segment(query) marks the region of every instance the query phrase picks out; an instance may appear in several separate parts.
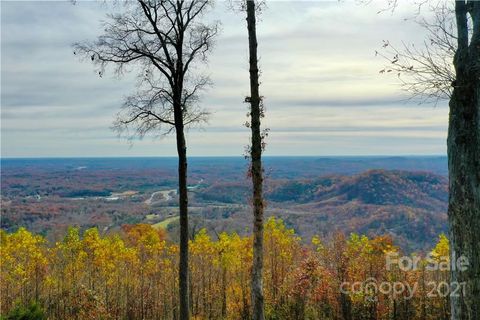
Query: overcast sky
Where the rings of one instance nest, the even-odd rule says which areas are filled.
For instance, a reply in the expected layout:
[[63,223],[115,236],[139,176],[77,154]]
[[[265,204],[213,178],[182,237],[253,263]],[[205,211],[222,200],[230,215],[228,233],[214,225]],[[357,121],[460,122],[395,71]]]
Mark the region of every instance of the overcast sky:
[[[438,105],[406,103],[396,78],[378,74],[384,62],[373,54],[385,38],[398,43],[404,40],[410,42],[422,42],[424,31],[406,18],[411,16],[414,6],[406,3],[394,13],[376,14],[384,3],[380,2],[364,6],[348,1],[268,1],[268,6],[263,12],[258,26],[261,75],[261,92],[264,96],[267,113],[264,126],[271,128],[266,155],[380,155],[445,154],[448,111],[445,102]],[[1,157],[114,156],[174,156],[176,151],[173,137],[158,139],[147,137],[131,145],[109,129],[125,95],[134,91],[133,75],[118,79],[109,74],[99,79],[89,62],[81,62],[73,54],[72,43],[85,40],[94,40],[101,32],[101,23],[107,8],[95,2],[80,2],[73,6],[70,2],[9,2],[1,1]],[[215,85],[204,94],[202,103],[212,114],[209,124],[198,130],[190,130],[187,137],[188,151],[191,156],[242,156],[250,133],[245,126],[247,105],[242,102],[248,91],[247,29],[243,13],[230,11],[225,2],[219,1],[212,16],[222,21],[222,30],[208,64],[210,76]]]

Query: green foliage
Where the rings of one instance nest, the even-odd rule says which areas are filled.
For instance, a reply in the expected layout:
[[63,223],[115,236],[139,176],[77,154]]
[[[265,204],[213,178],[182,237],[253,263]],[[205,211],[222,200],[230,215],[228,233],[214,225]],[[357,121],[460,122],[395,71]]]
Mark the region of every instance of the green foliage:
[[3,320],[46,320],[47,318],[43,310],[39,304],[35,302],[31,302],[28,306],[20,305],[22,304],[17,304],[14,309],[11,310],[6,316],[1,318]]

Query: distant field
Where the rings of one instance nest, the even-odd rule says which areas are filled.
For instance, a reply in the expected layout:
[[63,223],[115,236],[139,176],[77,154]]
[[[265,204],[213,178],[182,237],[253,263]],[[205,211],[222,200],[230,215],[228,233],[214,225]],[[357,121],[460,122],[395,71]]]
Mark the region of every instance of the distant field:
[[157,229],[167,229],[170,224],[174,222],[178,221],[179,217],[177,216],[173,216],[175,217],[170,217],[160,222],[153,224],[152,226]]

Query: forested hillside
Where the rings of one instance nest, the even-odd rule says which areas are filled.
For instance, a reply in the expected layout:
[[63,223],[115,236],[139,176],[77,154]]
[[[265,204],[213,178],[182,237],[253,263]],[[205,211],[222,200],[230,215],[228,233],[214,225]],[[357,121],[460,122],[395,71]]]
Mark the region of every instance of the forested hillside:
[[[280,217],[303,238],[311,238],[315,233],[329,239],[337,230],[346,233],[356,232],[372,236],[388,234],[407,251],[430,248],[437,234],[447,231],[446,219],[448,188],[446,177],[433,172],[419,171],[429,162],[433,163],[433,169],[443,167],[445,158],[438,157],[394,158],[338,158],[338,167],[334,166],[333,158],[287,158],[267,158],[265,187],[266,215]],[[70,225],[83,229],[97,227],[101,230],[119,230],[122,224],[146,223],[166,227],[174,239],[178,225],[178,208],[176,184],[173,174],[175,162],[170,159],[71,159],[31,160],[2,160],[2,229],[14,231],[21,226],[46,236],[50,240],[59,240]],[[250,189],[246,175],[246,161],[235,158],[192,158],[190,187],[189,188],[192,229],[206,228],[210,234],[235,231],[243,236],[250,233]]]
[[[389,233],[404,249],[413,250],[421,248],[425,249],[433,244],[431,238],[442,232],[447,232],[447,215],[448,185],[445,177],[425,172],[373,170],[351,176],[339,175],[330,175],[314,179],[278,180],[267,181],[266,197],[267,201],[267,213],[281,217],[289,226],[294,228],[300,235],[309,237],[317,233],[329,238],[336,230],[347,233],[356,232],[372,236]],[[219,182],[207,188],[199,190],[197,196],[203,200],[238,204],[247,197],[249,187],[239,182]],[[218,216],[219,223],[224,220],[234,220],[232,227],[242,221],[249,225],[239,213],[225,218]],[[240,225],[236,229],[242,231]]]
[[[150,225],[123,225],[121,231],[105,234],[94,227],[83,232],[73,227],[58,242],[51,242],[22,228],[12,234],[1,231],[1,315],[18,314],[34,299],[38,304],[31,308],[53,319],[178,319],[177,291],[178,287],[178,244],[170,241],[165,231],[153,229]],[[378,319],[448,319],[448,299],[443,293],[446,288],[432,287],[432,281],[448,283],[448,271],[441,269],[426,271],[427,262],[448,264],[448,240],[443,236],[435,237],[431,260],[424,260],[416,270],[402,271],[397,265],[390,268],[385,266],[387,254],[402,254],[396,243],[388,236],[367,237],[355,234],[346,237],[339,233],[328,240],[316,236],[311,239],[301,239],[280,220],[271,218],[265,225],[264,287],[267,319]],[[192,316],[196,319],[249,319],[250,301],[250,270],[252,262],[252,238],[239,236],[235,233],[221,233],[213,237],[204,230],[199,230],[190,241],[191,303]]]

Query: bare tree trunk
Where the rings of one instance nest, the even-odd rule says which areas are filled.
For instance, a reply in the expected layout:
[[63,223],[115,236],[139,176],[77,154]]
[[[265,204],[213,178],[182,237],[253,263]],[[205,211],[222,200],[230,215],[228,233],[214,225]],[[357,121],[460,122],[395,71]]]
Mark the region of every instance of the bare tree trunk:
[[[449,214],[452,262],[452,266],[459,257],[463,256],[469,259],[469,267],[464,271],[452,268],[451,277],[452,282],[465,283],[465,290],[457,296],[451,296],[451,319],[457,320],[473,320],[480,319],[480,79],[480,2],[474,1],[456,1],[455,9],[458,33],[458,47],[454,61],[456,76],[453,93],[450,102],[450,111],[448,140],[449,184],[450,192],[448,214]],[[469,44],[467,18],[468,12],[472,16],[473,26],[473,34]]]
[[346,294],[342,292],[341,294],[340,292],[340,301],[342,317],[342,320],[351,320],[352,318],[351,302],[350,297]]
[[225,319],[227,315],[227,268],[224,266],[222,266],[222,307],[221,311],[222,319]]
[[253,317],[254,320],[264,320],[264,301],[262,284],[263,258],[263,219],[264,207],[262,190],[263,180],[263,176],[261,156],[262,152],[262,140],[260,128],[261,109],[261,98],[259,94],[259,76],[257,52],[256,22],[255,11],[255,0],[247,0],[247,21],[249,44],[249,56],[250,88],[251,94],[250,98],[251,110],[251,131],[252,135],[251,148],[251,171],[253,187],[253,211],[254,215],[253,228],[253,257],[251,295],[252,295]]
[[189,310],[189,296],[188,292],[189,280],[188,281],[189,274],[188,270],[189,266],[188,257],[188,243],[189,239],[188,232],[188,204],[187,181],[187,152],[183,122],[183,117],[180,106],[175,112],[176,136],[178,159],[179,196],[180,228],[180,249],[179,272],[179,289],[180,311],[180,320],[188,320],[190,315]]

